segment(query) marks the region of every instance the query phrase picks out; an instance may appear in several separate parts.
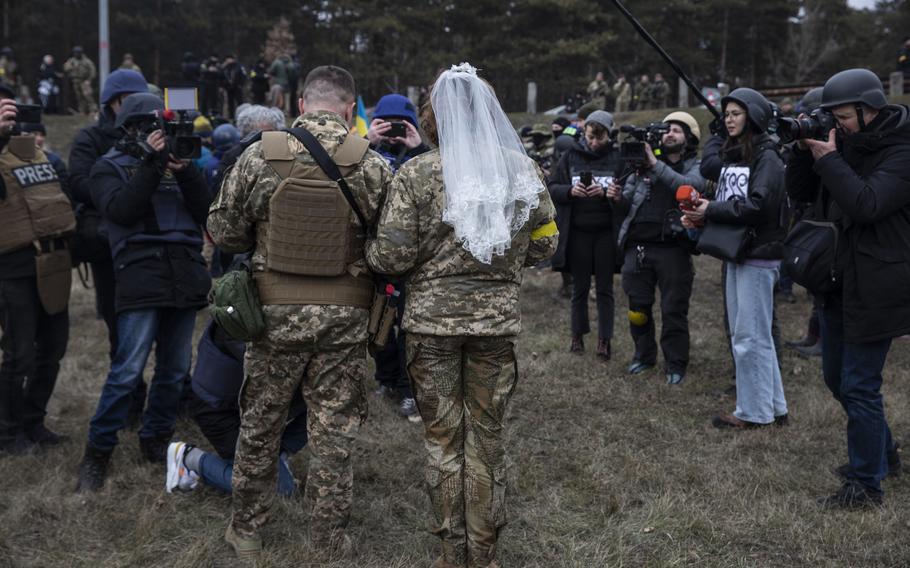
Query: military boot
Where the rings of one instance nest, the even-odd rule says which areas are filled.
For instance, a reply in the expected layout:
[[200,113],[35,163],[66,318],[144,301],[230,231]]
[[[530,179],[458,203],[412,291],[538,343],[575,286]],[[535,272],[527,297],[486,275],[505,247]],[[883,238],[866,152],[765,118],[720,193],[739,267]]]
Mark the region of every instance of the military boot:
[[139,437],[140,451],[145,460],[151,463],[165,463],[167,458],[167,449],[170,443],[173,433],[169,433],[164,435],[147,438]]
[[249,537],[240,534],[234,530],[232,524],[228,524],[224,539],[233,549],[235,553],[240,560],[249,561],[258,559],[262,550],[262,543],[261,536],[257,534]]
[[112,451],[106,451],[95,448],[87,444],[84,456],[79,467],[78,480],[76,490],[77,492],[98,491],[103,485],[106,477]]

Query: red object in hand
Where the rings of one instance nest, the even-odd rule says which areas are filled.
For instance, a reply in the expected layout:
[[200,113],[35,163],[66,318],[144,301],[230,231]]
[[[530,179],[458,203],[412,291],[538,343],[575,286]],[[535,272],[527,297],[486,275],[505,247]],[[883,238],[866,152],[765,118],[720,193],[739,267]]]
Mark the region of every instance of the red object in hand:
[[684,211],[693,211],[698,205],[699,201],[702,197],[700,193],[692,186],[688,185],[683,185],[678,188],[676,194],[676,199],[679,204],[680,209]]
[[162,113],[162,118],[166,121],[170,122],[176,119],[176,113],[171,109],[165,109]]

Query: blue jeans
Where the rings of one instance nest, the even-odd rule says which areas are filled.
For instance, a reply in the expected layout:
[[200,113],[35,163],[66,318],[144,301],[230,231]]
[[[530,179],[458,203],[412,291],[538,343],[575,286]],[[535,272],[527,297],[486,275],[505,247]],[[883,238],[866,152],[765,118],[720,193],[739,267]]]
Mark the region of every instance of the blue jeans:
[[727,308],[732,349],[735,363],[737,399],[734,415],[741,420],[754,423],[769,424],[777,417],[788,413],[776,351],[772,335],[772,326],[774,303],[773,290],[778,274],[778,269],[744,264],[726,263],[726,286]]
[[[214,454],[206,452],[199,461],[199,469],[198,473],[205,483],[229,494],[232,492],[232,478],[233,460],[225,460]],[[286,455],[281,454],[278,465],[278,494],[282,496],[291,496],[296,488],[295,481],[288,464]]]
[[151,308],[124,311],[117,316],[118,345],[94,415],[90,422],[89,444],[100,450],[111,450],[117,445],[117,432],[125,427],[130,407],[132,393],[140,379],[153,345],[156,353],[155,371],[148,392],[148,401],[139,432],[140,439],[170,436],[174,430],[184,379],[188,375],[191,363],[192,341],[196,309]]
[[881,481],[888,473],[887,453],[893,446],[891,432],[884,413],[884,408],[880,389],[883,381],[882,372],[891,343],[891,339],[862,343],[849,343],[844,341],[844,327],[842,307],[837,299],[829,299],[819,311],[819,319],[822,342],[822,355],[823,373],[826,385],[848,414],[847,441],[850,471],[848,478],[859,482],[870,491],[881,494]]

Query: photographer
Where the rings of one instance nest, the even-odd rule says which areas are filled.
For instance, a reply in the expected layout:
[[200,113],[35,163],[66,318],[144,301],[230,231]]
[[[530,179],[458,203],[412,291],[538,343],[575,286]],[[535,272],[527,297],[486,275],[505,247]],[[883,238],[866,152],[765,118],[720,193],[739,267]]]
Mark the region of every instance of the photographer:
[[821,136],[825,140],[805,139],[798,142],[787,167],[787,187],[792,199],[814,202],[813,218],[836,223],[841,237],[834,268],[840,273],[841,289],[819,296],[823,370],[826,384],[848,415],[847,440],[849,463],[836,471],[847,480],[838,492],[822,501],[825,506],[850,508],[881,504],[882,500],[881,480],[900,469],[899,455],[885,416],[881,393],[882,373],[893,338],[910,333],[910,114],[906,105],[888,105],[881,82],[873,72],[863,69],[849,69],[829,78],[823,89],[821,108],[832,114],[837,126]]
[[[376,151],[386,159],[393,171],[397,171],[402,165],[410,159],[431,150],[422,140],[418,131],[418,120],[415,106],[407,97],[397,94],[388,94],[379,99],[375,108],[373,119],[370,124],[367,135],[371,148]],[[403,128],[404,134],[400,136],[389,136],[390,131],[394,128]]]
[[679,226],[680,216],[676,195],[678,186],[690,185],[703,194],[705,181],[700,174],[697,155],[700,133],[697,121],[686,112],[673,112],[663,119],[670,129],[662,136],[659,159],[649,145],[645,145],[647,162],[627,179],[623,188],[614,182],[608,188],[608,197],[616,201],[618,210],[625,215],[619,231],[618,250],[623,251],[622,285],[629,298],[630,331],[635,347],[634,357],[628,368],[629,373],[638,374],[655,366],[657,353],[652,309],[655,299],[655,289],[660,288],[662,321],[661,348],[664,356],[667,384],[680,384],[685,376],[689,359],[688,309],[694,276],[694,270],[689,249],[683,241],[687,239]]
[[[54,389],[61,361],[67,349],[69,321],[67,306],[71,284],[71,264],[68,235],[75,229],[75,220],[70,202],[62,189],[57,173],[41,150],[37,148],[34,136],[18,134],[17,119],[24,119],[15,103],[12,86],[0,82],[0,224],[3,228],[0,232],[0,328],[2,355],[0,367],[0,455],[24,453],[35,446],[51,446],[63,442],[67,437],[51,431],[45,426],[46,408]],[[40,121],[40,115],[25,119]]]
[[588,300],[592,273],[596,279],[596,297],[598,317],[598,337],[597,355],[606,360],[610,360],[614,313],[613,279],[616,251],[612,203],[606,199],[606,188],[618,173],[621,163],[611,137],[614,122],[611,114],[605,111],[595,111],[586,118],[584,137],[563,154],[550,179],[548,188],[557,212],[557,223],[560,235],[557,250],[552,260],[554,270],[571,273],[574,282],[571,303],[571,352],[580,353],[584,351],[583,335],[589,333]]
[[97,490],[103,485],[111,455],[117,443],[117,433],[125,427],[132,392],[140,378],[153,344],[156,352],[155,372],[150,385],[147,406],[138,435],[142,454],[149,462],[164,462],[167,445],[173,432],[184,378],[190,371],[192,335],[196,311],[206,305],[210,281],[201,252],[202,242],[200,226],[205,220],[210,197],[202,174],[187,160],[177,160],[162,129],[163,102],[156,96],[143,93],[127,97],[114,125],[125,132],[118,145],[93,167],[91,179],[93,201],[105,220],[115,269],[118,346],[89,429],[88,444],[79,471],[78,491]]
[[787,409],[775,346],[772,338],[773,292],[783,251],[781,243],[786,233],[787,200],[784,190],[784,169],[775,144],[767,134],[772,115],[771,105],[759,92],[741,87],[722,99],[725,131],[721,131],[705,147],[701,171],[720,165],[716,201],[700,199],[696,208],[684,212],[683,227],[693,228],[707,221],[707,225],[700,236],[698,248],[704,252],[709,241],[736,246],[735,258],[725,258],[726,306],[736,373],[736,410],[732,413],[715,417],[712,424],[719,428],[752,428],[786,421]]
[[[90,174],[96,162],[115,145],[122,135],[122,131],[114,125],[124,99],[133,93],[147,93],[147,84],[143,75],[131,70],[116,70],[109,75],[103,85],[101,96],[102,107],[97,123],[83,128],[76,134],[71,147],[68,161],[69,171],[68,187],[75,206],[77,222],[77,232],[74,237],[72,251],[74,264],[89,263],[95,295],[96,311],[104,321],[108,332],[109,348],[108,354],[112,361],[118,345],[117,317],[115,307],[115,279],[109,244],[103,231],[101,215],[94,206],[91,193],[92,185]],[[134,418],[141,414],[145,401],[147,388],[144,381],[140,380],[134,396],[131,414]]]

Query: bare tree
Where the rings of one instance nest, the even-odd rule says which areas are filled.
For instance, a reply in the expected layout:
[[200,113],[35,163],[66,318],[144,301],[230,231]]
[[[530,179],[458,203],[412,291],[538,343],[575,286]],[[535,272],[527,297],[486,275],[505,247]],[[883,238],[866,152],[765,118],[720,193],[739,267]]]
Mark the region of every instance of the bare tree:
[[831,10],[845,3],[841,0],[804,0],[797,16],[791,19],[787,26],[786,40],[782,50],[780,45],[768,46],[766,50],[776,82],[802,83],[809,79],[824,63],[834,57],[840,51],[840,46],[836,38],[841,24],[835,14],[837,10]]

